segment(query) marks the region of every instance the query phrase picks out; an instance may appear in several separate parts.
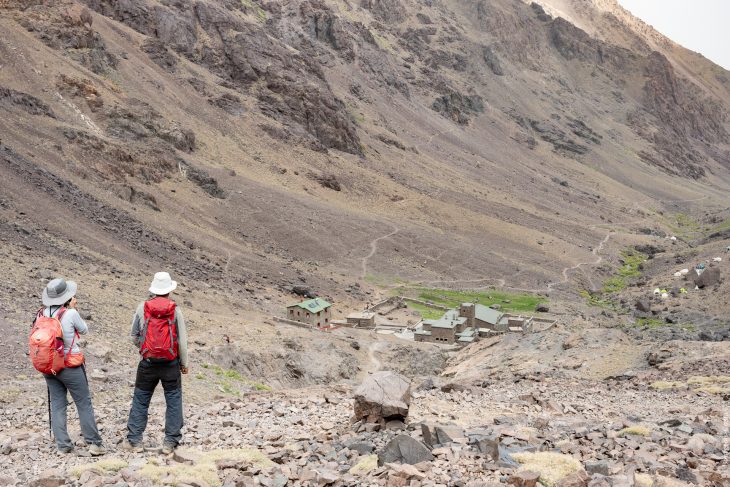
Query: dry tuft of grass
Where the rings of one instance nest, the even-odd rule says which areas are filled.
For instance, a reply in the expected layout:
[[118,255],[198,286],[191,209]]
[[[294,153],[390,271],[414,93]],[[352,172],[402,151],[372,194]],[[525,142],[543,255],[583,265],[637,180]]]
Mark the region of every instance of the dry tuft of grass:
[[657,381],[650,384],[650,388],[656,390],[662,391],[672,389],[678,389],[684,387],[685,383],[678,381]]
[[564,478],[582,469],[581,463],[576,459],[570,456],[552,452],[522,452],[510,454],[512,458],[521,464],[520,471],[534,471],[540,474],[539,482],[546,487],[552,487]]
[[654,482],[651,476],[647,474],[643,473],[634,473],[634,483],[635,487],[653,487]]
[[633,435],[640,436],[649,436],[651,433],[651,429],[645,426],[641,425],[634,425],[623,429],[619,431],[619,436]]
[[115,473],[127,467],[128,463],[122,459],[114,458],[107,458],[93,463],[77,466],[70,470],[70,474],[78,478],[86,471],[91,470],[97,471],[101,474]]
[[274,463],[257,449],[225,449],[202,452],[192,451],[198,457],[195,465],[185,465],[163,466],[150,462],[139,471],[140,475],[158,484],[163,481],[167,484],[177,485],[182,483],[186,484],[203,483],[212,487],[221,487],[222,484],[217,472],[216,462],[223,461],[250,465],[262,468],[272,467]]
[[650,388],[660,391],[681,389],[688,387],[694,392],[700,392],[710,394],[726,394],[730,393],[730,376],[692,376],[686,382],[676,381],[658,381],[650,384]]
[[349,473],[353,475],[360,476],[365,475],[378,467],[378,458],[376,454],[366,456],[350,469]]

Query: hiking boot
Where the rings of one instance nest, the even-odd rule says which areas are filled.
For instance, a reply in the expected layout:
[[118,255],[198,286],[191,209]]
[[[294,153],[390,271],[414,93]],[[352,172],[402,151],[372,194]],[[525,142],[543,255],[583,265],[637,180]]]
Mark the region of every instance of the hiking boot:
[[120,445],[120,449],[127,451],[129,451],[135,453],[140,453],[144,451],[144,448],[142,444],[131,443],[129,440],[125,439]]
[[164,443],[162,449],[162,454],[167,455],[168,455],[173,453],[177,446],[177,445],[169,443]]
[[99,444],[91,444],[88,450],[92,457],[93,456],[100,456],[106,454],[106,449],[103,445]]
[[73,452],[74,451],[74,447],[72,446],[68,446],[70,447],[58,447],[57,450],[59,454],[68,454]]

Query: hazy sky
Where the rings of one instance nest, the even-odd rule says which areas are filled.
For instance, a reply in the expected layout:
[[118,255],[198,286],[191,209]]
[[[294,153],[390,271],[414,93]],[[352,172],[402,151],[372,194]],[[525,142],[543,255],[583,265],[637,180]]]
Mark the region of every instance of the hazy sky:
[[730,70],[730,30],[728,26],[730,22],[730,0],[618,0],[622,6],[666,36],[685,47],[701,54],[726,69]]

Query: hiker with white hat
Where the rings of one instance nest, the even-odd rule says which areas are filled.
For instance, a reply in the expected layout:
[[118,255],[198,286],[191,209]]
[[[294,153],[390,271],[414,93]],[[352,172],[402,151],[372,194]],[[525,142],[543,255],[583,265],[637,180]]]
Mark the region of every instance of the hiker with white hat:
[[[88,327],[77,310],[77,283],[57,277],[49,282],[42,293],[43,308],[38,311],[30,338],[30,357],[36,369],[43,372],[48,388],[51,429],[56,440],[57,448],[60,453],[71,453],[74,449],[74,445],[67,431],[67,395],[70,393],[78,413],[82,435],[89,446],[88,453],[94,456],[102,455],[106,452],[98,430],[86,375],[83,355],[76,340],[81,335],[88,334]],[[50,338],[50,347],[44,348],[43,338]],[[54,351],[52,342],[57,340],[58,344]],[[57,359],[49,362],[48,358],[57,355]]]
[[182,388],[182,374],[188,374],[187,349],[187,335],[184,319],[181,311],[169,297],[170,293],[176,289],[177,284],[167,272],[157,272],[148,291],[153,295],[148,301],[140,303],[133,318],[131,335],[134,343],[139,349],[141,357],[137,370],[133,400],[127,426],[128,432],[127,437],[121,445],[122,449],[138,452],[144,451],[143,436],[147,424],[149,404],[158,383],[162,383],[166,404],[165,429],[165,437],[162,450],[164,454],[171,454],[181,441],[181,429],[183,425]]

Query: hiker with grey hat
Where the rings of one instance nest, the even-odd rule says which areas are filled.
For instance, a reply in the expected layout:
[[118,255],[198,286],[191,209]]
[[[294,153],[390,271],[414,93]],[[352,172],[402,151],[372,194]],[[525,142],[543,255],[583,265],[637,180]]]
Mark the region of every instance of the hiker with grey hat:
[[94,456],[103,455],[106,451],[103,445],[97,426],[84,364],[84,359],[76,339],[80,336],[88,333],[88,327],[77,310],[77,300],[75,296],[77,289],[77,283],[58,278],[49,282],[42,294],[42,302],[44,306],[38,313],[34,324],[44,318],[57,318],[56,327],[60,321],[63,345],[62,364],[58,372],[44,373],[49,395],[51,429],[56,440],[58,451],[62,453],[69,453],[73,451],[74,445],[67,431],[67,394],[70,393],[78,413],[82,434],[89,447],[89,453]]
[[170,293],[176,289],[177,284],[167,272],[157,272],[149,289],[152,298],[139,304],[132,321],[132,341],[139,349],[141,359],[138,365],[133,399],[127,426],[128,432],[127,437],[121,445],[122,449],[138,452],[143,451],[143,435],[147,425],[149,404],[158,383],[162,384],[166,403],[165,434],[162,450],[164,454],[171,454],[182,439],[181,429],[183,424],[182,385],[182,374],[188,374],[187,349],[187,336],[184,318],[181,311],[169,297]]

